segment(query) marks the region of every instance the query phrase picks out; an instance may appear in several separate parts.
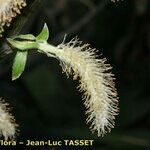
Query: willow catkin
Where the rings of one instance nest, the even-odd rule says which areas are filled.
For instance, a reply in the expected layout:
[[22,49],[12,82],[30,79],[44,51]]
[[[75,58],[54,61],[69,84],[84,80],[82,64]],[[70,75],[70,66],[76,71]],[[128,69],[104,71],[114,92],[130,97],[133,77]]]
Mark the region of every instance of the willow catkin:
[[5,101],[0,99],[0,136],[3,136],[5,140],[14,138],[15,137],[17,124],[15,124],[15,120],[13,116],[9,113],[9,111],[7,107],[8,104],[4,102]]
[[12,17],[13,18],[18,14],[20,14],[20,10],[24,7],[26,6],[26,0],[0,0],[0,36],[2,36],[2,34],[1,34],[4,30],[4,26],[9,26],[11,21],[12,21]]
[[63,43],[57,46],[59,50],[56,54],[61,63],[61,64],[63,71],[67,73],[67,75],[72,74],[74,79],[80,78],[79,83],[80,81],[79,90],[84,93],[83,96],[84,102],[86,109],[86,114],[88,115],[87,119],[87,123],[89,123],[90,127],[93,132],[97,132],[98,136],[103,136],[106,132],[110,132],[111,128],[113,128],[114,124],[115,115],[117,115],[118,109],[117,93],[114,84],[113,79],[114,81],[113,74],[109,71],[111,68],[111,66],[105,63],[107,59],[98,59],[95,53],[97,51],[95,50],[90,48],[89,45],[85,44],[81,44],[81,42],[76,39],[75,39],[65,44]]

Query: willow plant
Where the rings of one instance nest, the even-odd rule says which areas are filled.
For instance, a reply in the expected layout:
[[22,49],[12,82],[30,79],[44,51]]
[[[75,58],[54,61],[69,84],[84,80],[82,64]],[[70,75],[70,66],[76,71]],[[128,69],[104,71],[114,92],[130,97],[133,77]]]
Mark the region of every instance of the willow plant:
[[40,34],[36,38],[33,34],[20,35],[13,38],[8,38],[7,40],[12,49],[16,51],[16,55],[14,59],[12,70],[12,80],[15,80],[19,78],[23,72],[25,68],[28,53],[32,50],[37,50],[37,52],[45,54],[49,57],[55,58],[59,61],[63,71],[68,75],[66,76],[72,75],[74,80],[79,79],[79,91],[83,92],[84,104],[86,108],[87,119],[87,123],[90,124],[90,128],[92,132],[96,131],[98,136],[103,136],[106,132],[110,132],[114,125],[114,119],[118,112],[118,101],[116,89],[114,83],[114,75],[110,72],[111,66],[106,63],[106,59],[100,59],[96,54],[96,49],[90,48],[89,44],[84,44],[76,38],[72,39],[71,41],[67,43],[63,42],[56,46],[50,45],[47,41],[49,37],[49,31],[47,25],[45,24]]
[[[12,70],[12,80],[18,79],[24,71],[27,60],[27,56],[29,52],[34,49],[39,53],[45,54],[49,57],[55,58],[59,61],[63,71],[67,76],[72,75],[74,80],[79,79],[79,85],[78,89],[83,93],[83,97],[85,108],[86,106],[87,123],[90,124],[90,128],[92,132],[97,132],[97,136],[103,136],[106,132],[110,132],[114,125],[114,121],[115,117],[118,113],[118,99],[116,90],[114,82],[114,75],[110,72],[111,66],[106,63],[106,58],[100,59],[96,53],[97,49],[92,49],[89,44],[84,44],[76,38],[67,43],[63,42],[56,46],[50,45],[47,41],[49,37],[49,31],[47,25],[45,24],[40,34],[37,36],[30,34],[23,35],[19,35],[13,38],[8,38],[7,40],[10,46],[16,54],[14,60]],[[19,15],[21,9],[26,6],[26,0],[0,0],[0,36],[2,36],[5,26],[9,26],[12,20],[18,13]],[[4,101],[0,100],[0,135],[4,136],[5,140],[15,137],[17,129],[16,128],[17,126],[14,118],[9,112]]]

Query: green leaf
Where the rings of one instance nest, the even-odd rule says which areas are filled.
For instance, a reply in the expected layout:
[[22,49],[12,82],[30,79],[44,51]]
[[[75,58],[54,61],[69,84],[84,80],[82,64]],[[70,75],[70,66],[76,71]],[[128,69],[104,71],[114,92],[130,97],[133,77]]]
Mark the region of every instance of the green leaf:
[[43,28],[41,32],[37,37],[37,41],[43,42],[48,40],[49,36],[49,30],[46,23],[45,23]]
[[12,80],[15,80],[20,77],[20,76],[24,70],[26,63],[27,57],[27,53],[28,55],[27,51],[22,52],[18,51],[15,57],[12,70]]
[[15,39],[30,40],[34,40],[32,41],[36,40],[36,37],[34,35],[30,34],[25,34],[27,35],[19,35],[14,38]]
[[7,38],[8,43],[13,47],[22,51],[25,51],[29,49],[37,49],[38,47],[38,43],[34,41],[20,41],[9,38]]

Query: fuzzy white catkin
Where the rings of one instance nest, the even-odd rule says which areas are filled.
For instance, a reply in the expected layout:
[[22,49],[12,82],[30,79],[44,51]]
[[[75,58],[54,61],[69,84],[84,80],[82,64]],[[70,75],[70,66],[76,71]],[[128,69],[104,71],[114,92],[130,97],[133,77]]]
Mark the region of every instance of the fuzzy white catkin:
[[13,116],[8,112],[9,110],[7,108],[8,103],[7,105],[4,101],[5,100],[1,100],[0,98],[0,136],[3,136],[5,140],[12,139],[15,137],[17,124],[15,124],[15,120]]
[[24,7],[26,6],[26,0],[0,0],[0,35],[1,37],[2,35],[1,33],[4,32],[4,28],[5,26],[9,26],[11,21],[12,21],[12,17],[13,18],[18,14],[20,14],[20,10]]
[[112,69],[110,65],[105,63],[107,59],[98,59],[96,55],[96,51],[95,49],[91,49],[88,44],[81,44],[81,42],[76,39],[74,39],[68,43],[65,44],[63,43],[57,46],[59,50],[56,54],[61,63],[61,64],[63,71],[67,73],[67,75],[72,74],[74,79],[80,78],[79,79],[80,84],[79,86],[79,90],[83,92],[83,96],[84,102],[86,109],[86,114],[88,115],[87,119],[87,123],[89,123],[91,128],[92,132],[97,132],[98,136],[103,136],[106,132],[110,132],[111,128],[115,127],[114,126],[114,122],[115,116],[118,112],[118,102],[117,93],[114,85],[114,81],[113,74],[108,70]]

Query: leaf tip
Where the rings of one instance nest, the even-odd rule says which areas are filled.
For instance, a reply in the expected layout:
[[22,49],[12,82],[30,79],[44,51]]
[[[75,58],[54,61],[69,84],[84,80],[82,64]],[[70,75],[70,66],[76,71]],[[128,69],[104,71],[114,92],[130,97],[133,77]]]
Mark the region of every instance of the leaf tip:
[[43,28],[40,34],[36,37],[38,41],[39,41],[43,42],[48,40],[49,36],[49,30],[47,24],[45,23]]

